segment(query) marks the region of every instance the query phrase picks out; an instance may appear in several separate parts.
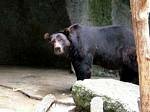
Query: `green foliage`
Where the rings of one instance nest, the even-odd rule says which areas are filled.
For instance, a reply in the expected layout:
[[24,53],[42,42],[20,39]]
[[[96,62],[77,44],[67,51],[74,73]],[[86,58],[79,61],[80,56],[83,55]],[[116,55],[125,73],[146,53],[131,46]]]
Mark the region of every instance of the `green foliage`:
[[113,101],[112,99],[105,96],[104,98],[103,96],[103,101],[104,101],[103,105],[104,109],[104,112],[127,112],[126,108],[125,110],[123,106],[120,102],[116,101]]
[[78,110],[82,110],[84,112],[89,112],[90,110],[90,104],[91,100],[95,95],[90,91],[85,89],[87,88],[80,86],[74,86],[72,90],[72,93],[74,100],[77,105]]
[[111,0],[89,0],[89,12],[90,18],[94,25],[99,25],[104,26],[102,25],[107,25],[111,24]]
[[[74,100],[77,107],[77,110],[80,112],[90,112],[90,105],[91,99],[95,97],[96,96],[93,92],[81,85],[74,85],[72,89],[72,95]],[[106,96],[98,96],[101,97],[103,101],[103,108],[104,112],[127,112],[127,111],[122,104],[118,101],[116,101]]]
[[109,77],[117,79],[119,79],[119,75],[118,70],[110,70],[105,68],[101,68],[103,67],[97,65],[93,65],[92,68],[92,75],[98,77],[107,77],[108,78]]

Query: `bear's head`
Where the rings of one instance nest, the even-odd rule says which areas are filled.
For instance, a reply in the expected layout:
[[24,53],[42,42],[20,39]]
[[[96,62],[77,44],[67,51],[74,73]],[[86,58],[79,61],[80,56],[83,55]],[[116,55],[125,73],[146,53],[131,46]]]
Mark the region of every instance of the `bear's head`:
[[54,53],[57,55],[61,55],[65,54],[70,45],[70,41],[66,38],[68,37],[62,33],[56,33],[51,35],[50,36],[47,32],[44,36],[45,39],[48,40],[48,41],[52,46],[54,50]]
[[45,39],[51,44],[54,50],[54,53],[57,55],[62,55],[66,54],[71,44],[71,38],[74,37],[74,32],[76,31],[78,24],[74,24],[74,25],[69,26],[71,27],[66,28],[62,31],[57,33],[51,34],[53,35],[49,35],[49,33],[45,33],[44,38]]

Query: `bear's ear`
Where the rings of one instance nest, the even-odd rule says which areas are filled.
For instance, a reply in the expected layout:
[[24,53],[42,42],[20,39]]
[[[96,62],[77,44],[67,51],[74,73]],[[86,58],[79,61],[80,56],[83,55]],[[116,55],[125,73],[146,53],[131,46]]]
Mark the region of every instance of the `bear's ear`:
[[45,33],[44,35],[44,39],[47,40],[51,39],[50,38],[50,37],[49,33]]
[[70,32],[71,32],[78,29],[80,26],[79,24],[74,24],[72,25],[68,28]]
[[69,27],[64,29],[63,33],[68,37],[69,37],[69,34],[72,33],[77,30],[80,26],[79,24],[74,24],[70,26]]
[[67,35],[68,34],[78,29],[80,26],[79,24],[74,24],[70,26],[69,27],[64,29],[64,31]]
[[67,37],[69,36],[70,32],[71,31],[67,28],[65,28],[63,32]]

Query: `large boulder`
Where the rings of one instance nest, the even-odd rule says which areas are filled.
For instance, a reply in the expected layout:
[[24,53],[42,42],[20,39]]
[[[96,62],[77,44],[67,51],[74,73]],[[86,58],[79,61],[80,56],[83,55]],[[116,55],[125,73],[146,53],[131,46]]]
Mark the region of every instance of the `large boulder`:
[[112,79],[87,79],[83,81],[78,81],[73,85],[72,92],[73,97],[77,107],[79,110],[81,109],[86,112],[90,111],[90,105],[91,99],[98,96],[99,97],[103,100],[103,108],[104,112],[139,112],[138,104],[139,92],[139,86],[133,84]]

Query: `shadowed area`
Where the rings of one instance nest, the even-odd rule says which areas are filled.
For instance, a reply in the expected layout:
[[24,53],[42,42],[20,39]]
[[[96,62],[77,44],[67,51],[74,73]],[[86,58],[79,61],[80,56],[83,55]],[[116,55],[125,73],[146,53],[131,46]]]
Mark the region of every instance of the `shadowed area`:
[[70,21],[67,13],[65,0],[37,0],[39,1],[32,0],[28,1],[22,0],[1,0],[0,3],[0,38],[1,36],[0,43],[0,64],[3,65],[25,65],[40,66],[44,66],[59,67],[64,68],[68,65],[61,67],[66,63],[67,63],[66,59],[61,58],[53,55],[52,50],[43,39],[44,33],[48,32],[50,33],[61,30],[62,29],[70,25]]

